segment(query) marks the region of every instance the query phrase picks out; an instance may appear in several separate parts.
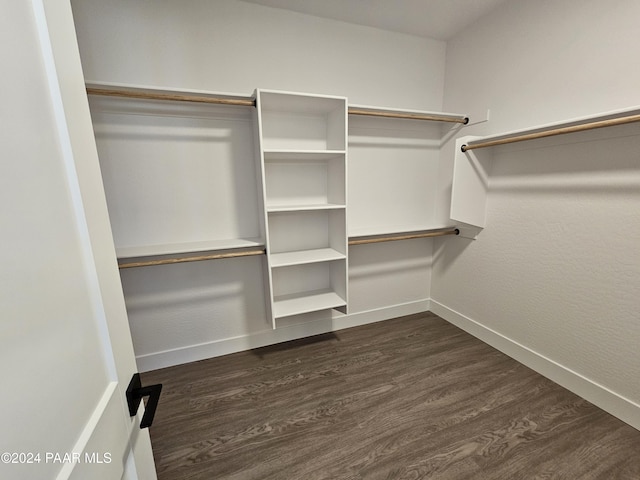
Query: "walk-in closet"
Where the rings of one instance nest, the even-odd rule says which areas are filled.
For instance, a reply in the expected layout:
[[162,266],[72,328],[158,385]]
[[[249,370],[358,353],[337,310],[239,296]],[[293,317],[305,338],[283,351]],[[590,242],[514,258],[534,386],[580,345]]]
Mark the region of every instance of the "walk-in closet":
[[635,61],[640,7],[636,1],[412,0],[301,0],[31,0],[0,19],[6,61],[4,211],[7,247],[2,258],[6,327],[0,336],[9,395],[0,478],[125,479],[129,480],[394,478],[640,478],[640,355],[636,352],[640,336],[640,69]]

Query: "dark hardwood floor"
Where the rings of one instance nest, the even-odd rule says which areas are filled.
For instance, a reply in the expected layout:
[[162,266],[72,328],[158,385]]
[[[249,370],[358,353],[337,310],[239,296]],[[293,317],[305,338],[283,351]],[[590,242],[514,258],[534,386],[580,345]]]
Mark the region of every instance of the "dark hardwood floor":
[[159,480],[228,479],[295,480],[346,479],[607,479],[640,479],[640,432],[434,315],[428,313],[401,318],[143,374],[144,384],[163,382],[164,389],[151,433]]

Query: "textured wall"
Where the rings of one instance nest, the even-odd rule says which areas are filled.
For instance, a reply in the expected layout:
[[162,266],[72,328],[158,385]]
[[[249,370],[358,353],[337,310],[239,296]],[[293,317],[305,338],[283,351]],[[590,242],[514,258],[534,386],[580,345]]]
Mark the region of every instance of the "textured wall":
[[[432,298],[490,330],[629,400],[640,404],[640,384],[636,381],[640,363],[637,346],[640,341],[640,169],[640,125],[634,125],[495,148],[487,208],[487,226],[477,240],[451,239],[436,242]],[[465,134],[490,134],[640,104],[640,69],[636,61],[640,32],[634,24],[640,13],[640,3],[631,0],[601,1],[539,1],[515,0],[449,42],[444,110],[491,111],[490,122],[466,128]],[[443,151],[440,176],[441,216],[447,217],[454,142],[448,142]]]

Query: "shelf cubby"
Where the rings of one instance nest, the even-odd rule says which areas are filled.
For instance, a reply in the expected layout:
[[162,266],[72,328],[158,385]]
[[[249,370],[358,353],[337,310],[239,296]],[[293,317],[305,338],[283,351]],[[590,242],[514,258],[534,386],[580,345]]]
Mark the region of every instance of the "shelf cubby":
[[266,200],[268,210],[281,209],[292,207],[319,205],[328,205],[345,206],[346,201],[345,182],[345,153],[325,152],[270,152],[265,154]]
[[273,270],[274,319],[328,309],[339,309],[346,313],[346,259],[333,261],[277,268]]
[[344,150],[346,146],[346,99],[341,97],[335,97],[268,91],[259,91],[259,105],[262,123],[262,137],[264,150],[275,149],[333,150]]
[[279,318],[330,309],[336,309],[340,311],[346,308],[346,300],[331,290],[317,290],[319,291],[306,292],[279,296],[274,298],[274,317]]
[[343,259],[346,259],[346,255],[332,248],[320,248],[316,249],[271,254],[271,264],[272,268],[324,262]]
[[345,208],[341,209],[304,211],[273,212],[268,215],[269,254],[271,254],[331,248],[345,255],[347,239],[346,235]]

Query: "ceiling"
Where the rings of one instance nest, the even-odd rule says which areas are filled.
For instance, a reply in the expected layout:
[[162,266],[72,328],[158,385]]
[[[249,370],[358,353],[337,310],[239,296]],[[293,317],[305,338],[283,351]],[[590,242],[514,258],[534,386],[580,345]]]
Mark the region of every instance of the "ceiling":
[[472,23],[507,0],[243,0],[252,3],[355,24],[369,26],[392,31],[442,40],[447,40]]

